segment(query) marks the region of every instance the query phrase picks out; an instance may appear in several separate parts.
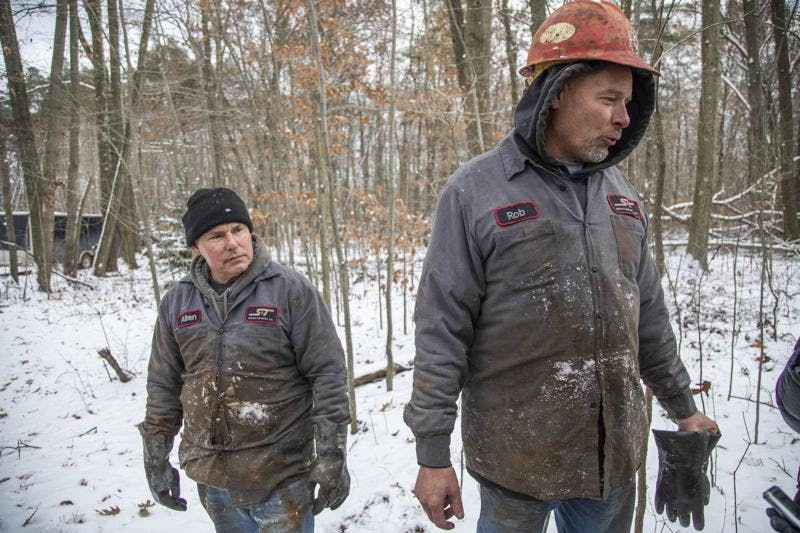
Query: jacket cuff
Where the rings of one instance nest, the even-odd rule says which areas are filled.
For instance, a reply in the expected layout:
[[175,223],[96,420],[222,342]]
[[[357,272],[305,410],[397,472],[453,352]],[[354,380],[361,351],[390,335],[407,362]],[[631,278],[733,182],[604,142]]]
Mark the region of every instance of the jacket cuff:
[[416,450],[418,465],[423,466],[437,468],[447,467],[451,466],[450,455],[450,435],[439,435],[428,437],[418,437],[416,443]]
[[658,398],[659,402],[666,411],[669,417],[674,420],[679,420],[687,418],[693,415],[697,410],[691,390],[687,390],[669,398]]

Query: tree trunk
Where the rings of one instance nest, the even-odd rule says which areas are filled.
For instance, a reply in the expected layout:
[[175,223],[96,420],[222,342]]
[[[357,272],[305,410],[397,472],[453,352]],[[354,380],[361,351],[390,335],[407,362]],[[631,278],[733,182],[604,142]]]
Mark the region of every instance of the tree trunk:
[[91,57],[94,73],[95,95],[95,112],[96,140],[99,166],[100,188],[100,205],[104,215],[103,229],[101,235],[100,243],[94,259],[94,275],[103,276],[108,272],[116,270],[116,253],[110,259],[111,263],[107,262],[108,252],[111,248],[107,235],[114,235],[116,225],[111,207],[112,192],[114,185],[115,170],[112,155],[111,136],[108,113],[108,100],[106,92],[106,77],[103,45],[104,33],[102,22],[102,5],[100,0],[86,0],[85,3],[92,35],[92,44]]
[[[133,134],[132,117],[138,116],[143,82],[142,69],[145,63],[147,49],[152,23],[155,0],[146,0],[141,30],[141,38],[138,50],[137,61],[137,68],[132,77],[131,96],[131,107],[125,124],[122,155],[124,167],[129,170],[130,150]],[[154,254],[152,244],[150,219],[145,210],[145,204],[140,179],[134,180],[131,172],[126,172],[131,189],[131,195],[129,201],[131,209],[136,221],[141,221],[143,228],[143,239],[148,260],[155,303],[157,308],[161,299]]]
[[63,88],[62,79],[68,10],[66,0],[58,0],[49,86],[46,106],[47,112],[47,126],[44,158],[42,191],[44,204],[42,208],[42,232],[45,256],[41,259],[48,271],[53,268],[54,260],[53,253],[55,192],[58,185],[63,182],[57,178],[57,168],[61,153],[61,148],[63,141],[63,133],[60,120],[63,106]]
[[519,84],[516,60],[517,50],[517,45],[511,24],[511,16],[509,10],[508,0],[502,0],[500,13],[505,35],[505,43],[506,59],[508,66],[510,82],[510,105],[509,110],[513,113],[520,96]]
[[488,118],[489,106],[490,67],[491,53],[491,29],[492,9],[491,0],[466,0],[466,8],[460,0],[447,0],[451,37],[459,81],[465,103],[465,114],[467,126],[467,138],[468,156],[474,157],[486,151],[491,131],[491,122]]
[[760,45],[760,21],[757,12],[758,7],[756,0],[743,0],[745,41],[747,53],[747,77],[749,112],[748,151],[748,183],[752,184],[763,176],[769,168],[768,161],[766,121],[768,116],[765,104],[763,80],[761,64],[759,53]]
[[[116,0],[107,0],[110,75],[109,80],[109,92],[107,96],[107,125],[110,168],[108,201],[103,206],[106,211],[103,228],[95,260],[95,274],[101,276],[117,270],[117,257],[118,235],[127,231],[125,226],[132,226],[133,220],[121,218],[122,205],[128,201],[123,199],[125,189],[122,153],[123,124],[122,111],[121,80],[119,53],[119,26]],[[126,261],[133,266],[132,257],[127,257]]]
[[69,0],[69,20],[70,84],[69,129],[69,159],[67,175],[66,198],[67,225],[65,238],[64,271],[67,276],[75,277],[77,273],[78,247],[80,231],[79,192],[79,178],[78,174],[80,157],[79,136],[80,132],[79,71],[78,28],[78,0]]
[[547,15],[546,11],[547,7],[547,3],[546,0],[529,0],[529,4],[531,13],[531,21],[530,25],[531,33],[531,39],[539,27],[544,21]]
[[[9,99],[13,117],[13,127],[16,139],[18,156],[23,175],[29,211],[29,221],[33,252],[37,264],[38,272],[37,280],[41,291],[50,292],[50,268],[46,259],[52,255],[52,247],[46,251],[47,240],[42,232],[48,210],[45,204],[46,192],[34,135],[28,97],[21,59],[9,0],[0,0],[0,41],[2,45],[9,91]],[[52,230],[48,241],[52,243]]]
[[117,225],[122,257],[131,269],[136,269],[136,254],[140,248],[139,218],[136,212],[136,201],[131,178],[129,153],[130,131],[125,129],[130,125],[130,109],[126,118],[124,111],[122,86],[120,77],[121,65],[119,42],[120,27],[124,20],[123,14],[119,10],[122,4],[116,0],[108,0],[109,18],[111,89],[112,99],[115,107],[113,124],[115,140],[115,154],[120,163],[116,165],[118,176],[118,189],[115,203],[118,207],[117,216]]
[[701,61],[702,65],[701,92],[697,140],[697,156],[694,197],[687,250],[703,267],[707,269],[707,250],[711,219],[712,199],[716,160],[717,134],[717,111],[721,76],[719,47],[720,37],[719,23],[720,15],[720,0],[702,0]]
[[783,223],[784,239],[789,240],[800,239],[800,222],[797,217],[800,206],[800,176],[797,171],[800,166],[793,163],[793,120],[791,72],[787,39],[789,24],[785,11],[785,2],[781,0],[771,0],[771,14],[777,61],[777,75],[779,99],[778,110],[780,162],[781,176],[781,195],[784,218]]
[[396,0],[392,0],[391,6],[392,12],[392,28],[389,83],[389,108],[388,127],[389,131],[387,181],[388,222],[389,226],[387,248],[386,311],[387,326],[386,337],[386,381],[387,391],[393,391],[394,365],[392,345],[393,341],[393,322],[392,301],[395,236],[395,161],[396,149],[395,128],[396,84],[396,72],[397,16]]
[[[333,232],[333,239],[337,257],[340,295],[344,315],[347,365],[347,385],[351,430],[352,435],[358,431],[354,384],[354,362],[351,321],[349,302],[349,286],[348,271],[338,233],[333,187],[328,187],[328,163],[329,159],[327,133],[327,107],[325,73],[321,55],[317,19],[314,0],[306,0],[305,5],[308,22],[312,52],[317,72],[317,85],[315,93],[316,106],[314,120],[314,125],[316,149],[317,169],[321,186],[328,188],[327,200]],[[322,219],[321,223],[325,225],[327,221]],[[326,256],[324,249],[321,255]],[[321,203],[325,203],[321,197]]]
[[16,237],[13,215],[12,192],[10,172],[7,156],[6,142],[7,134],[5,127],[0,127],[0,178],[2,181],[3,203],[4,211],[6,219],[6,238],[7,244],[2,246],[8,249],[10,274],[15,282],[19,281],[18,259],[15,235]]
[[223,187],[223,173],[221,144],[222,144],[220,131],[217,101],[217,92],[218,88],[211,62],[211,38],[209,28],[209,12],[211,8],[208,1],[200,2],[202,38],[202,66],[203,86],[206,100],[207,114],[207,119],[213,171],[212,178],[213,187]]

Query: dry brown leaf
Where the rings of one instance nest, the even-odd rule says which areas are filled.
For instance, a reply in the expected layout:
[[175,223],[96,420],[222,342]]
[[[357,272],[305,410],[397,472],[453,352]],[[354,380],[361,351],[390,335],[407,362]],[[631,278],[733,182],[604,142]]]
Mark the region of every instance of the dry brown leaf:
[[59,505],[63,506],[74,505],[74,503],[70,500],[62,500]]
[[119,514],[121,509],[117,506],[112,506],[106,509],[96,510],[97,513],[103,516],[114,516]]
[[707,380],[703,380],[703,382],[699,384],[699,387],[693,387],[691,390],[692,394],[695,395],[702,393],[705,393],[707,396],[711,386],[711,382]]

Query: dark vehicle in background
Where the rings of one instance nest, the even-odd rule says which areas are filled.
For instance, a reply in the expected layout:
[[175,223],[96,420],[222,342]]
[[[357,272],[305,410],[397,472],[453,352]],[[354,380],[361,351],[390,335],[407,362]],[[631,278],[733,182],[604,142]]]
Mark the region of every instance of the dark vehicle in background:
[[[95,251],[101,235],[103,218],[100,214],[86,214],[81,217],[79,240],[76,260],[78,261],[79,268],[88,268],[92,266]],[[13,212],[13,220],[15,237],[13,242],[16,243],[19,254],[20,265],[25,263],[32,260],[26,252],[31,252],[31,237],[28,212]],[[57,261],[63,263],[66,240],[67,215],[63,213],[54,213],[54,254]],[[5,215],[0,215],[0,256],[0,266],[9,266],[8,244],[11,240],[8,235]]]

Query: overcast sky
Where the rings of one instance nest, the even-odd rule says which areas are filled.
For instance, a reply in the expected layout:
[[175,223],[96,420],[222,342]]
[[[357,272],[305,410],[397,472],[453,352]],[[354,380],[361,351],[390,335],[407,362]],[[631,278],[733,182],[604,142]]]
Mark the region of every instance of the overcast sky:
[[[26,69],[30,66],[34,66],[47,73],[52,59],[52,43],[55,20],[55,7],[53,2],[34,2],[30,0],[12,0],[11,5],[24,68]],[[48,6],[44,9],[24,9],[34,5],[38,5],[43,3]],[[3,64],[3,71],[5,71],[4,59],[0,56],[0,60]]]

